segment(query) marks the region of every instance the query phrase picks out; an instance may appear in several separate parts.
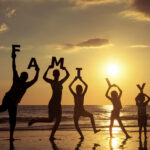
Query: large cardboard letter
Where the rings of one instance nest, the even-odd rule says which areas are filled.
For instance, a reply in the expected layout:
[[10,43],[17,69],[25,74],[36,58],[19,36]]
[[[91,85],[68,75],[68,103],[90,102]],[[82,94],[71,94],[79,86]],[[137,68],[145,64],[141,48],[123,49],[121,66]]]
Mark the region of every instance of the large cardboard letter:
[[77,72],[77,77],[81,77],[81,73],[80,73],[82,69],[83,68],[76,68]]
[[64,58],[61,58],[57,61],[56,57],[52,57],[52,59],[51,66],[54,67],[55,63],[57,67],[60,63],[60,68],[64,68],[63,63],[64,65]]
[[32,67],[38,68],[38,66],[35,58],[31,58],[31,60],[30,61],[27,69],[30,69]]
[[20,48],[19,50],[20,46],[21,45],[12,45],[12,54],[15,54],[15,52],[20,52]]
[[143,83],[141,87],[138,83],[137,86],[142,94],[146,83]]
[[107,83],[110,88],[111,84],[108,78],[106,78]]

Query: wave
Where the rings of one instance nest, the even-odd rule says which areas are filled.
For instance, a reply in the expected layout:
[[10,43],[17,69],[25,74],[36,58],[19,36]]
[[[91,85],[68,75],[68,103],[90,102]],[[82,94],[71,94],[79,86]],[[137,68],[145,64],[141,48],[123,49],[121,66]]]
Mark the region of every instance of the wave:
[[[46,118],[48,117],[17,117],[17,122],[27,122],[33,119],[37,119]],[[122,115],[121,120],[137,120],[138,119],[137,116],[123,116]],[[71,121],[73,118],[73,116],[63,116],[62,119],[62,121]],[[4,123],[9,121],[9,117],[4,117],[0,118],[0,123]],[[110,119],[108,116],[107,118],[105,117],[96,116],[95,118],[97,118],[94,120],[110,120]],[[85,120],[88,118],[81,118],[81,120]],[[148,120],[150,120],[150,116],[148,116]]]
[[[28,127],[26,123],[26,126],[21,127],[20,125],[20,127],[16,127],[15,130],[19,131],[30,130],[34,131],[39,130],[51,130],[53,126],[51,125],[53,124],[47,125],[43,125],[45,124],[29,127]],[[70,125],[63,124],[59,126],[59,130],[70,131],[74,131],[76,130],[74,126],[74,124]],[[138,126],[136,125],[132,125],[128,126],[124,126],[127,130],[129,132],[138,132],[139,130]],[[93,131],[93,129],[91,125],[83,124],[81,124],[80,127],[83,131]],[[96,123],[96,127],[101,129],[103,131],[107,131],[109,130],[109,126],[107,125],[108,126],[98,125]],[[0,131],[9,131],[9,127],[0,127]],[[120,128],[117,124],[116,126],[114,126],[113,130],[116,131],[114,130],[118,131],[118,127]],[[150,125],[148,125],[147,128],[147,132],[150,132]]]

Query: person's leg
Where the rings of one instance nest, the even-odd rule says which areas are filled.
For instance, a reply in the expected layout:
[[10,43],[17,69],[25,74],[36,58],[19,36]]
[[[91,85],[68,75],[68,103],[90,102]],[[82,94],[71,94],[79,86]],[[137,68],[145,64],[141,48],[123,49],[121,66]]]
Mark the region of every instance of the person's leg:
[[34,123],[38,123],[38,122],[42,123],[53,122],[53,121],[55,117],[55,113],[54,110],[55,112],[54,108],[53,108],[49,106],[48,107],[48,116],[50,117],[46,118],[41,118],[31,119],[33,120],[29,121],[28,126],[30,126],[34,124]]
[[141,139],[142,127],[140,124],[139,129],[139,138]]
[[57,130],[61,121],[62,115],[62,111],[60,107],[58,111],[57,109],[56,118],[56,120],[54,126],[53,126],[50,138],[50,140],[54,140],[55,138],[54,137],[55,133]]
[[11,104],[8,108],[9,117],[10,129],[10,140],[13,140],[13,136],[16,124],[16,120],[17,110],[17,106],[16,106],[12,104],[12,106]]
[[145,125],[144,127],[144,133],[146,139],[147,137],[147,129]]
[[110,124],[110,137],[112,137],[112,128],[114,123],[114,119],[112,115],[111,117]]
[[52,122],[53,120],[54,119],[44,118],[38,118],[36,119],[31,119],[33,120],[29,121],[28,126],[30,126],[34,124],[35,123],[39,123],[37,122],[43,123]]
[[142,118],[138,116],[138,120],[139,132],[139,139],[141,139],[142,127],[143,121],[142,123]]
[[128,138],[130,137],[124,127],[120,118],[119,116],[117,119],[120,126],[123,132],[125,133],[127,139]]
[[5,97],[7,96],[5,96],[2,101],[2,105],[0,105],[0,112],[3,112],[7,110],[8,108],[8,104],[7,103],[8,99]]
[[91,123],[95,134],[96,133],[100,131],[101,130],[97,130],[95,125],[95,121],[93,116],[94,115],[86,111],[85,110],[82,114],[82,116],[87,117],[89,117],[91,121]]
[[147,137],[147,127],[146,129],[147,125],[147,116],[144,117],[144,123],[143,121],[144,127],[144,133],[146,139]]
[[1,105],[0,108],[0,112],[3,112],[7,110],[7,106],[5,105]]
[[80,138],[83,139],[84,139],[84,137],[82,133],[78,124],[79,118],[81,116],[78,116],[74,115],[74,121],[75,127],[79,134],[80,134]]

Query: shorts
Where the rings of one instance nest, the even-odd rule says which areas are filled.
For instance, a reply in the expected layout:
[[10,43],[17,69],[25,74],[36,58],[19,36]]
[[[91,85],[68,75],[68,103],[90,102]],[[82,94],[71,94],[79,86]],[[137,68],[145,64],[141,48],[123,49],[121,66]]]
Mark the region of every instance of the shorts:
[[120,113],[120,110],[112,110],[111,114],[111,118],[115,119],[119,117]]
[[79,118],[80,116],[89,117],[93,115],[87,111],[83,109],[80,109],[76,110],[75,108],[74,113],[74,118]]

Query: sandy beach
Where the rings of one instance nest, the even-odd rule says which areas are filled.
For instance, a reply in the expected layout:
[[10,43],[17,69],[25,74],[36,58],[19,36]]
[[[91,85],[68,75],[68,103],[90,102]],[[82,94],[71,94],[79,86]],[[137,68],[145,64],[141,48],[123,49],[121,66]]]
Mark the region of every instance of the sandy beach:
[[[91,131],[83,131],[85,138],[83,141],[79,139],[79,134],[75,131],[61,131],[61,130],[56,133],[56,138],[57,138],[54,142],[50,142],[49,140],[49,136],[50,132],[46,130],[42,131],[17,131],[15,132],[15,136],[16,140],[14,142],[10,144],[8,139],[9,133],[8,131],[1,131],[0,134],[0,149],[3,150],[10,150],[8,149],[15,150],[78,150],[76,149],[85,150],[122,150],[120,149],[128,150],[136,150],[144,148],[144,141],[145,143],[145,150],[150,148],[150,139],[148,138],[147,143],[145,142],[143,137],[142,142],[139,141],[138,136],[138,132],[129,132],[132,137],[132,138],[126,140],[122,132],[120,132],[114,133],[114,138],[110,139],[109,136],[109,132],[107,131],[102,131],[96,134],[95,134]],[[148,137],[150,138],[150,133],[148,133]]]

